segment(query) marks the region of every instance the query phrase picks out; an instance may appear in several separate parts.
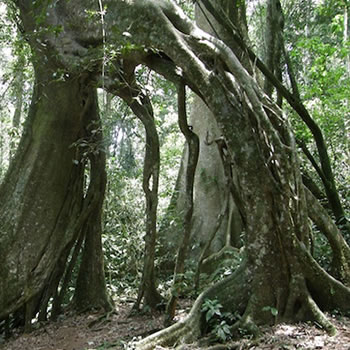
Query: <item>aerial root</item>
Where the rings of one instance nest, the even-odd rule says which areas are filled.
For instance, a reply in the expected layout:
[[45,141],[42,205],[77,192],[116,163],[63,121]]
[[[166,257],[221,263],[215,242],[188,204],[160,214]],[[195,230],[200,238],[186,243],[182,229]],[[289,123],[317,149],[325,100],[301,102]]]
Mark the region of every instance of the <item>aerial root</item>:
[[226,302],[228,299],[228,290],[234,295],[239,295],[239,293],[232,293],[233,286],[240,286],[244,285],[244,281],[243,277],[244,268],[239,268],[234,274],[224,280],[218,282],[201,293],[194,303],[189,314],[184,319],[179,321],[171,326],[153,334],[141,340],[131,344],[131,348],[139,350],[151,350],[158,346],[179,346],[182,344],[190,344],[196,341],[200,337],[201,333],[202,312],[201,310],[203,303],[206,299],[212,299],[221,295],[226,297]]
[[[297,314],[298,315],[294,315],[296,320],[302,321],[306,319],[313,321],[317,325],[323,329],[331,336],[336,335],[336,329],[316,303],[308,291],[302,296],[302,306],[299,310]],[[291,306],[295,304],[296,299],[295,294],[293,299],[289,300],[288,307],[289,311],[285,313],[284,317],[287,321],[292,317]]]

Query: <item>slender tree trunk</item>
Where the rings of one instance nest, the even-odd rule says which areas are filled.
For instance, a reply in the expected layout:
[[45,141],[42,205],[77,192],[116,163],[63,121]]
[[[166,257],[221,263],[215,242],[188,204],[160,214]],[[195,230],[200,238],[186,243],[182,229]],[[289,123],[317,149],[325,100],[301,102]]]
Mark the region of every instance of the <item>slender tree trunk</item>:
[[[350,300],[350,289],[339,280],[332,277],[319,266],[310,253],[310,236],[306,195],[302,182],[294,137],[287,120],[276,105],[263,93],[253,77],[242,65],[233,47],[201,30],[191,22],[172,1],[115,0],[107,2],[108,14],[105,21],[109,43],[121,54],[116,63],[135,62],[146,64],[177,83],[183,81],[201,97],[214,115],[238,173],[238,181],[242,190],[242,215],[246,218],[245,251],[241,265],[231,276],[205,291],[195,303],[192,310],[186,319],[136,344],[138,349],[150,349],[162,344],[177,343],[183,338],[198,337],[206,327],[201,327],[205,321],[201,316],[201,305],[206,297],[218,299],[226,310],[240,315],[232,327],[233,332],[243,329],[256,334],[258,325],[289,321],[314,320],[330,333],[334,333],[335,329],[322,311],[337,308],[342,311],[348,311]],[[66,29],[59,33],[61,41],[49,36],[49,43],[56,47],[59,59],[73,70],[71,59],[82,65],[95,48],[97,54],[101,41],[101,29],[87,18],[82,1],[78,0],[74,2],[57,2],[58,8],[49,8],[48,19],[60,18]],[[3,280],[12,282],[15,276],[13,265],[9,267],[8,251],[1,251],[1,267],[6,267]],[[41,270],[28,259],[31,266],[26,281],[32,282],[32,271],[35,277],[39,271],[41,283],[52,265],[45,264],[46,268]],[[2,222],[14,217],[16,223],[24,222],[8,210],[1,216]],[[125,35],[129,41],[126,52],[114,43],[125,43]],[[118,69],[119,84],[124,84],[124,69]],[[59,45],[68,41],[75,50],[62,49]],[[2,202],[14,202],[9,197],[1,195]],[[31,191],[36,197],[42,193],[37,187]],[[24,293],[27,297],[34,295],[28,286]],[[35,106],[43,109],[43,99]],[[73,13],[77,16],[66,16],[61,14]],[[12,231],[4,239],[11,239]],[[220,22],[226,23],[224,14]],[[39,132],[35,124],[32,131]],[[42,134],[39,141],[43,142],[45,138]],[[51,203],[50,210],[58,203]],[[67,123],[74,121],[62,118]],[[107,73],[113,79],[112,71]],[[116,82],[106,82],[105,86]],[[343,249],[349,250],[345,243]],[[23,252],[28,255],[32,250]],[[23,297],[17,293],[15,297]]]
[[133,308],[138,311],[142,300],[144,298],[144,306],[154,309],[160,309],[162,302],[162,298],[156,287],[155,270],[154,266],[157,235],[157,218],[158,196],[159,179],[160,157],[160,150],[158,134],[155,124],[153,109],[152,105],[148,97],[143,94],[135,82],[134,71],[135,66],[124,67],[125,71],[130,73],[125,78],[128,83],[126,88],[117,88],[114,92],[123,98],[138,118],[140,119],[144,126],[146,134],[146,148],[144,160],[143,175],[143,188],[146,199],[146,229],[145,240],[144,261],[141,284],[140,285],[136,302]]
[[[265,63],[268,69],[282,82],[281,72],[281,68],[282,41],[282,34],[284,22],[283,14],[281,10],[281,5],[279,0],[269,0],[267,4],[266,15],[265,43],[266,52],[265,53]],[[265,77],[264,89],[268,96],[271,97],[273,90],[273,86],[269,80]],[[282,106],[281,105],[280,96],[278,96],[278,105]]]
[[185,136],[188,147],[188,153],[185,174],[185,203],[183,217],[183,232],[182,241],[179,247],[176,260],[171,297],[167,305],[165,325],[169,325],[173,321],[177,304],[178,297],[181,293],[181,285],[183,282],[183,277],[185,265],[185,262],[189,248],[192,224],[193,204],[193,195],[195,175],[199,154],[199,137],[193,132],[188,124],[186,109],[186,87],[184,83],[178,85],[178,119],[179,127],[184,136]]

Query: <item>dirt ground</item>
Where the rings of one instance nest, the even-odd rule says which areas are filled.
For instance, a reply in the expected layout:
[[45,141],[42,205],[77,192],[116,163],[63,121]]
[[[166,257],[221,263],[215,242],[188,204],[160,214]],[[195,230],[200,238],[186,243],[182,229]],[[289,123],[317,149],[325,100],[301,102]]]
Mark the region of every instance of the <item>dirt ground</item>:
[[[126,300],[118,302],[115,312],[107,316],[98,313],[75,316],[67,314],[56,322],[48,322],[39,326],[29,334],[16,334],[8,341],[0,340],[0,350],[92,350],[115,349],[127,349],[128,342],[139,337],[144,337],[162,327],[163,318],[161,314],[130,315],[132,304]],[[330,337],[315,325],[308,324],[288,325],[281,325],[264,329],[264,336],[257,342],[252,342],[248,340],[242,341],[239,346],[231,347],[237,349],[261,349],[268,350],[317,349],[350,350],[350,319],[344,318],[333,318],[338,331],[336,336]],[[190,307],[190,302],[184,302],[177,318],[183,317]],[[199,347],[188,347],[194,349]]]

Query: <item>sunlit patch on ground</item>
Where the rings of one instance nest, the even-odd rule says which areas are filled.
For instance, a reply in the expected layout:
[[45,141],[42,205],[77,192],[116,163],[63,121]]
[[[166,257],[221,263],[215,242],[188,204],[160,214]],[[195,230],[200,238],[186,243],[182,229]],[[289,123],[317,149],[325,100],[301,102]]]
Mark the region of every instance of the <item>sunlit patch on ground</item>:
[[[132,302],[126,300],[117,304],[116,311],[107,316],[96,313],[73,316],[66,315],[56,322],[49,322],[34,330],[29,334],[15,334],[9,341],[0,343],[0,350],[83,350],[126,349],[129,341],[143,337],[162,327],[164,318],[161,313],[138,315],[129,316],[132,306]],[[342,350],[350,350],[350,319],[344,318],[332,318],[337,330],[337,335],[333,337],[328,336],[324,331],[315,325],[308,323],[293,325],[282,324],[274,327],[267,327],[263,329],[264,336],[257,341],[246,339],[229,344],[226,349],[283,350],[292,350],[296,349],[307,350],[321,349]],[[192,301],[181,301],[177,319],[185,318]],[[188,346],[187,349],[196,350],[202,349],[197,346]]]

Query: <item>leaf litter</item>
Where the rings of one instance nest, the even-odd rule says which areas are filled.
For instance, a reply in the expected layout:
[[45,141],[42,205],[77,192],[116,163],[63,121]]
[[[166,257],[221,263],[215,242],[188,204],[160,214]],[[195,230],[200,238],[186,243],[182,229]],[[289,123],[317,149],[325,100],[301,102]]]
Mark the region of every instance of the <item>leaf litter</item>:
[[[130,314],[132,304],[130,300],[119,300],[114,311],[109,314],[94,313],[75,315],[67,313],[60,318],[56,322],[50,321],[36,325],[31,333],[24,334],[17,330],[8,341],[0,338],[0,350],[93,350],[116,349],[127,349],[127,344],[131,341],[145,337],[163,327],[163,314],[158,312],[150,313]],[[296,349],[309,350],[319,349],[342,350],[350,350],[350,319],[343,317],[332,317],[333,322],[337,329],[337,334],[332,337],[313,323],[301,323],[294,325],[284,324],[262,328],[263,336],[256,340],[245,339],[231,343],[212,346],[212,349],[225,349],[284,350],[292,350]],[[185,301],[179,311],[182,317],[190,309],[191,301]],[[200,349],[198,345],[185,347],[189,349]]]

